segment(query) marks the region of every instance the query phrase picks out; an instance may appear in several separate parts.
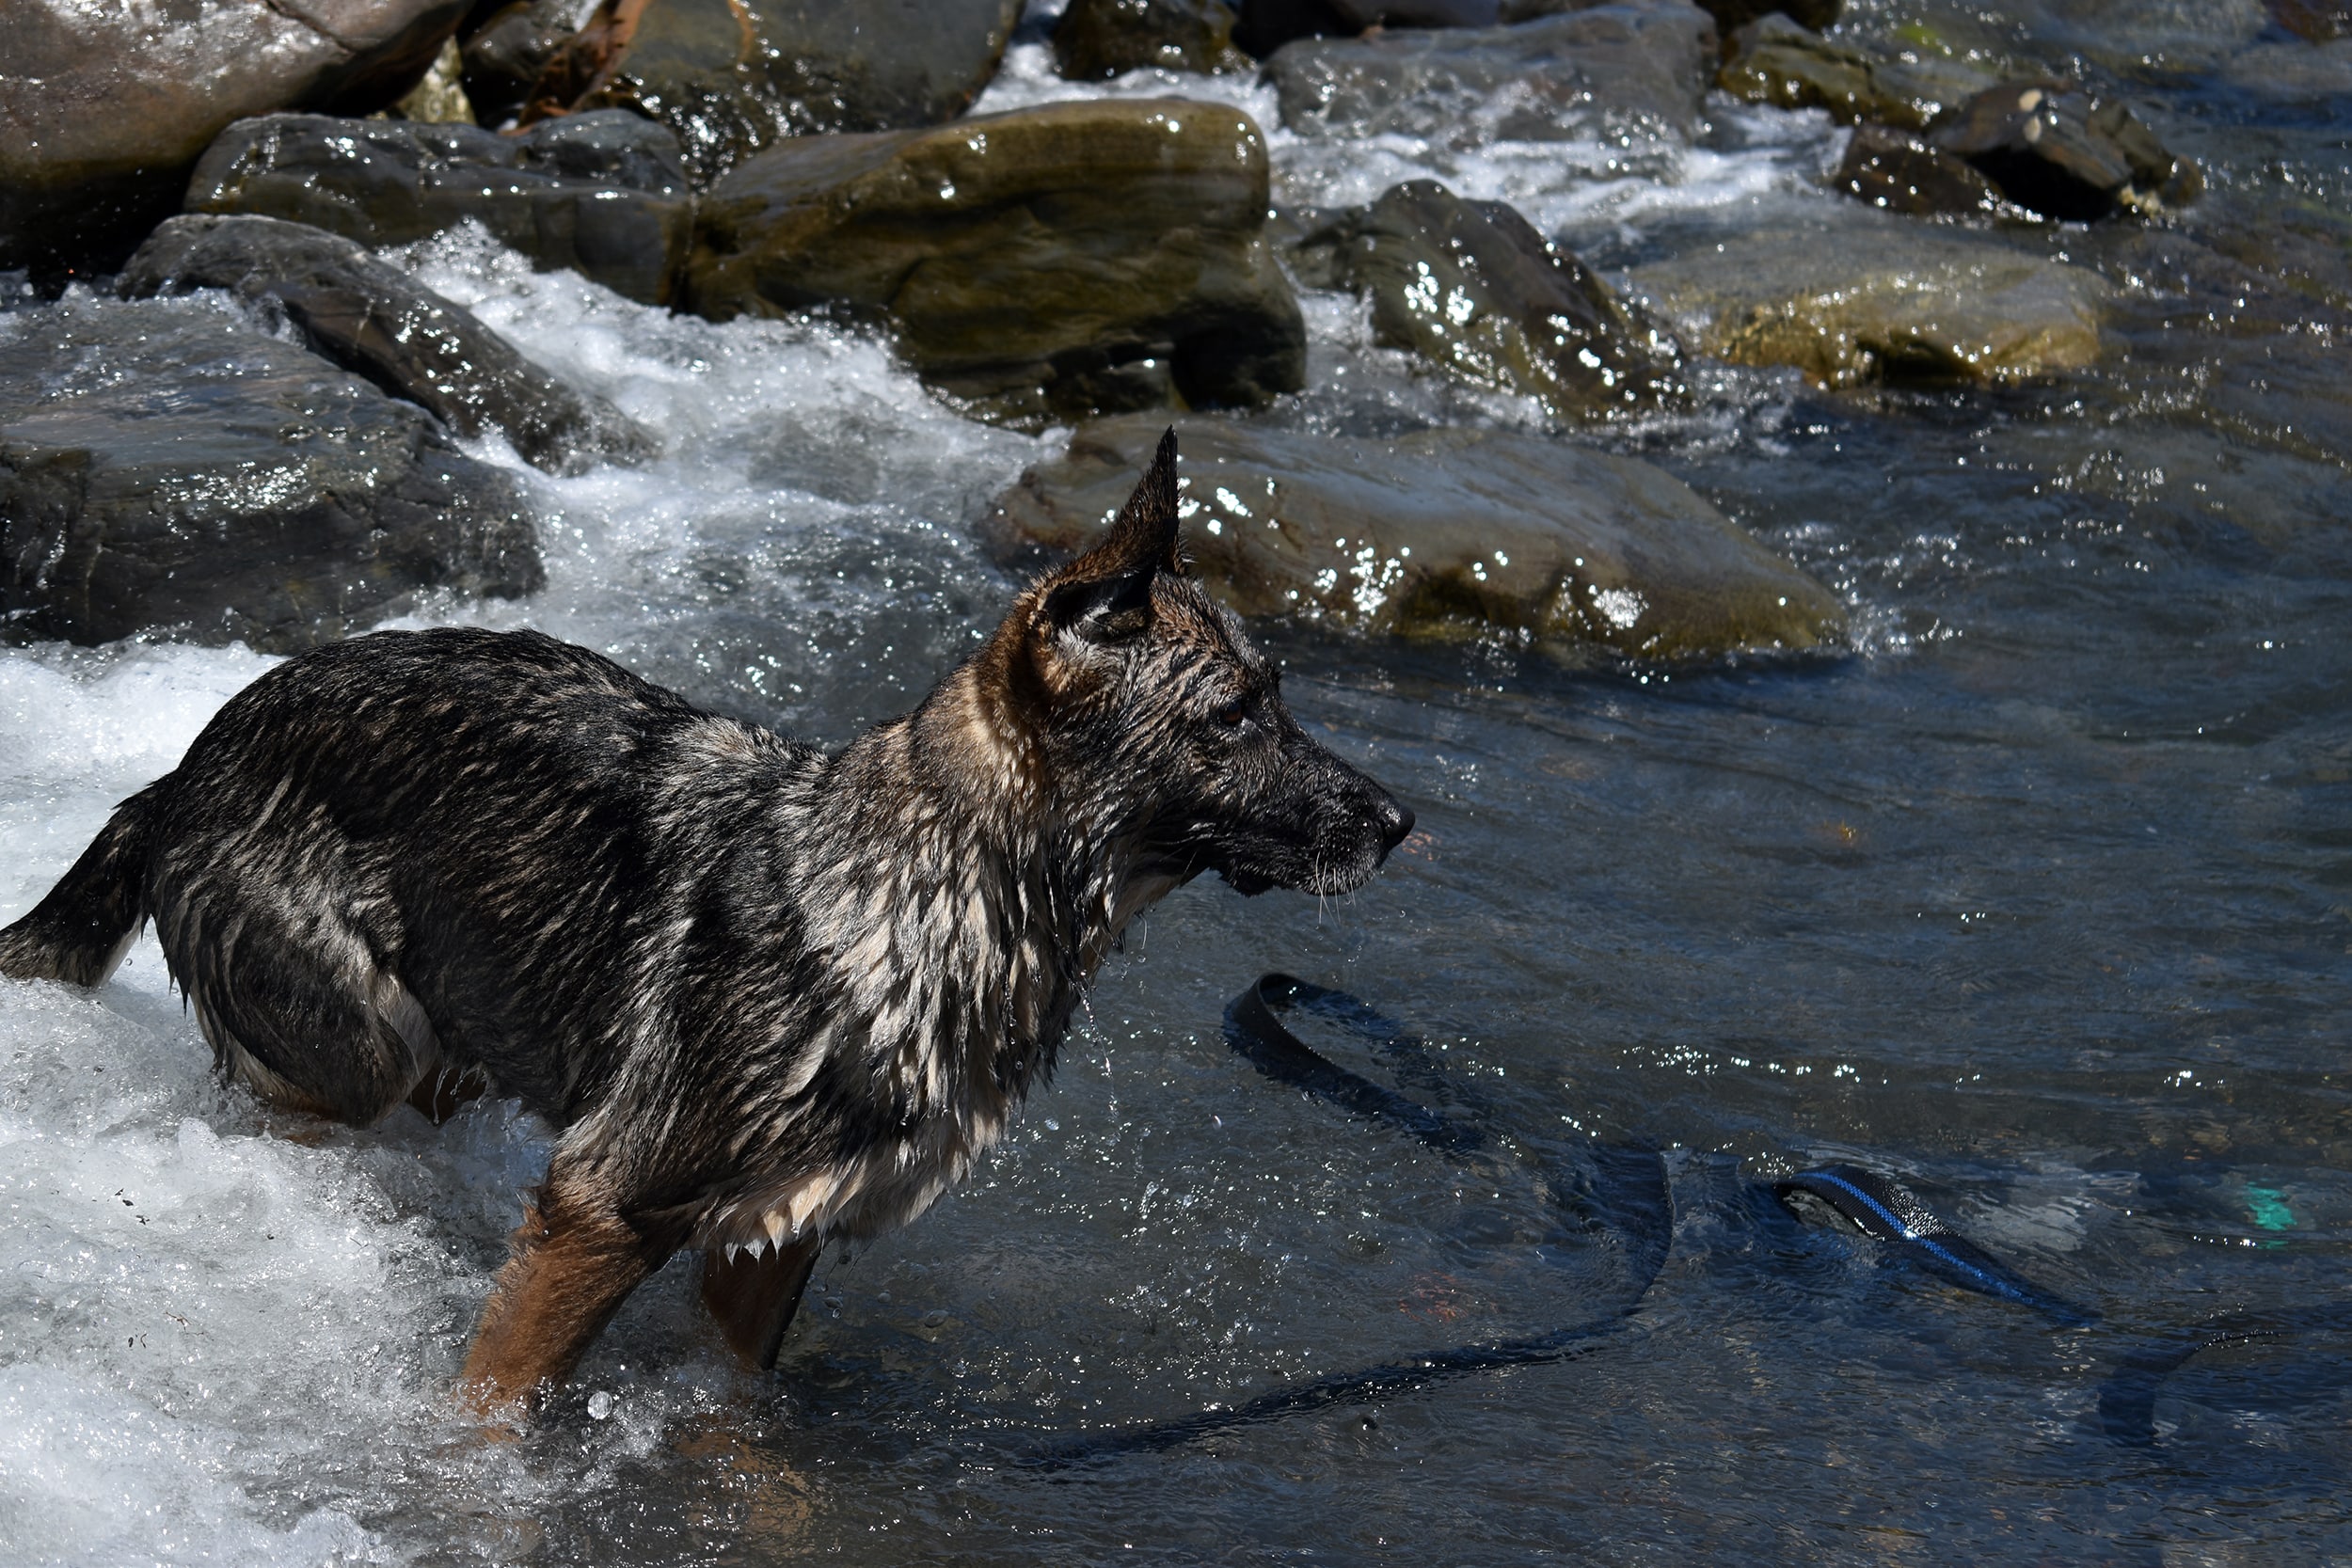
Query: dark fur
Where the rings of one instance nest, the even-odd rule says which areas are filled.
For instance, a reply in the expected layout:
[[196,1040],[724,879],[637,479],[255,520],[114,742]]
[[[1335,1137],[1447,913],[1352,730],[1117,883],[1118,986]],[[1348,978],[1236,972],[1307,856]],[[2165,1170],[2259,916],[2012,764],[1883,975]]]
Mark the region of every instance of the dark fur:
[[505,1403],[564,1375],[628,1291],[678,1247],[706,1248],[706,1296],[739,1349],[769,1364],[822,1240],[904,1224],[964,1172],[1053,1060],[1074,1004],[1128,920],[1184,879],[1214,869],[1242,890],[1352,891],[1410,829],[1410,816],[1372,782],[1307,738],[1279,702],[1275,672],[1182,569],[1171,437],[1104,543],[1025,593],[990,641],[908,717],[878,726],[834,758],[761,728],[708,715],[588,651],[535,635],[453,629],[367,636],[289,661],[226,704],[172,773],[131,799],[40,907],[0,935],[0,973],[97,984],[148,917],[224,1069],[275,1101],[363,1124],[468,1074],[520,1099],[562,1134],[476,1338],[467,1376],[479,1403]]

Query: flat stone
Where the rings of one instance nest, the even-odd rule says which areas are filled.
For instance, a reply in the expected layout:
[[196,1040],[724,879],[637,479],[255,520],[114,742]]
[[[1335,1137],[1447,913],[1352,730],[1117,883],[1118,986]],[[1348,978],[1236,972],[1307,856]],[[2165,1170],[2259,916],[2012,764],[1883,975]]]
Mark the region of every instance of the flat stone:
[[599,459],[635,462],[654,453],[651,436],[602,398],[574,390],[526,358],[471,313],[369,255],[358,243],[310,227],[259,215],[180,216],[164,223],[126,265],[119,286],[126,298],[213,287],[276,307],[321,356],[441,418],[458,436],[476,436],[496,427],[526,460],[551,472],[580,472]]
[[939,130],[794,138],[748,162],[707,193],[687,295],[693,309],[717,319],[827,308],[892,325],[901,356],[931,384],[990,419],[1034,426],[1091,412],[1171,404],[1250,404],[1303,386],[1305,332],[1296,303],[1264,238],[1270,176],[1263,136],[1248,116],[1223,105],[1178,100],[1089,100],[967,119]]
[[297,347],[188,302],[82,300],[0,314],[0,619],[13,633],[93,643],[154,630],[282,652],[338,640],[408,606],[421,589],[511,596],[533,591],[543,580],[532,517],[511,476],[457,451],[437,420]]
[[556,109],[625,106],[662,122],[676,135],[699,183],[707,183],[778,139],[796,135],[911,128],[945,123],[966,110],[994,75],[1021,11],[1021,0],[647,0],[625,28],[594,23],[555,53],[533,93]]
[[1282,124],[1302,135],[1351,137],[1391,133],[1459,141],[1592,139],[1629,135],[1688,137],[1695,129],[1714,63],[1715,35],[1711,18],[1684,0],[1623,0],[1504,27],[1387,31],[1366,38],[1300,40],[1275,51],[1264,69],[1278,90]]
[[200,160],[188,185],[185,205],[191,213],[254,214],[310,225],[374,246],[408,243],[472,219],[541,269],[571,268],[628,297],[650,304],[668,304],[692,235],[692,198],[675,138],[660,126],[619,110],[551,120],[520,136],[503,136],[471,126],[282,115],[240,121],[224,132]]
[[2063,82],[2004,83],[1971,98],[1932,137],[1939,147],[1964,159],[1987,176],[2009,199],[2034,213],[2065,221],[2091,221],[2123,209],[2148,215],[2185,205],[2201,192],[2201,178],[2193,162],[2173,155],[2124,104],[2101,99]]
[[1975,166],[1905,131],[1867,122],[1854,128],[1832,182],[1835,188],[1878,209],[1911,215],[1985,215],[2015,212]]
[[1057,72],[1069,80],[1106,80],[1141,68],[1213,73],[1253,70],[1250,60],[1232,43],[1235,11],[1222,0],[1071,0],[1052,33]]
[[[1453,638],[1513,634],[1565,653],[1600,648],[1648,659],[1712,658],[1745,650],[1811,650],[1836,644],[1846,621],[1836,598],[1675,479],[1648,464],[1525,434],[1441,428],[1388,439],[1356,439],[1265,429],[1200,417],[1177,419],[1185,545],[1204,583],[1241,614],[1295,616],[1359,633]],[[1081,427],[1064,458],[1033,467],[999,500],[985,528],[1000,549],[1070,554],[1085,547],[1120,507],[1168,420],[1131,415]]]
[[1416,353],[1468,382],[1538,400],[1555,419],[1609,418],[1649,412],[1686,399],[1678,349],[1668,335],[1626,304],[1579,259],[1545,241],[1518,213],[1502,202],[1465,201],[1434,181],[1415,181],[1393,187],[1372,206],[1329,217],[1296,244],[1302,273],[1370,296],[1376,341]]
[[1739,99],[1787,108],[1820,107],[1841,123],[1873,121],[1909,130],[1923,130],[1950,109],[1994,84],[1994,76],[1964,64],[1931,55],[1911,63],[1825,39],[1787,16],[1771,11],[1730,34],[1726,57],[1717,76],[1718,85]]
[[292,107],[367,114],[401,99],[423,75],[469,8],[469,0],[199,0],[177,4],[90,4],[84,0],[9,0],[0,30],[0,266],[109,268],[157,221],[174,210],[191,166],[226,126],[241,119]]
[[1829,386],[1885,378],[2006,382],[2089,366],[2100,357],[2102,320],[2115,292],[2098,274],[2015,250],[1994,240],[1886,221],[1867,223],[1858,212],[1851,228],[1750,231],[1687,257],[1634,269],[1632,284],[1683,330],[1685,344],[1738,364],[1794,366]]

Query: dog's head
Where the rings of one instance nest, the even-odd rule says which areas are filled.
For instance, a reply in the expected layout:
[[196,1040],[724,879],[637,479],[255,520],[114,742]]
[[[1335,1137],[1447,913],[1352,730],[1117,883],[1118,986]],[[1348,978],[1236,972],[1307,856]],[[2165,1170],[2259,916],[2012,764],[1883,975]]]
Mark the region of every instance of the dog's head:
[[1127,839],[1151,866],[1179,879],[1213,869],[1244,894],[1278,887],[1337,895],[1359,888],[1411,830],[1414,816],[1378,784],[1308,736],[1280,700],[1279,671],[1249,642],[1237,619],[1188,576],[1179,540],[1175,436],[1171,430],[1126,507],[1097,546],[1025,593],[994,641],[991,661],[1031,743],[1057,813],[1096,837]]

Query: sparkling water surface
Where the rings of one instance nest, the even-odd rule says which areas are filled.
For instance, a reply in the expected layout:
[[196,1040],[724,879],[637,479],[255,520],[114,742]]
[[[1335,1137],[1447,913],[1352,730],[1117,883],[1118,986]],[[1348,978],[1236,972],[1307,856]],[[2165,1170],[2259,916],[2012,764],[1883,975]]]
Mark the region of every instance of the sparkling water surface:
[[[446,1394],[548,1134],[511,1104],[478,1103],[437,1132],[405,1110],[376,1130],[323,1129],[221,1087],[149,939],[103,990],[0,984],[0,1559],[21,1563],[1443,1561],[2311,1563],[2352,1557],[2352,1378],[2344,1371],[2352,1125],[2342,1030],[2352,976],[2352,422],[2338,345],[2352,301],[2352,108],[2259,93],[2220,73],[2136,83],[2133,100],[2209,173],[2210,196],[2172,228],[2057,229],[2028,236],[2124,290],[2106,363],[2048,387],[1819,393],[1789,373],[1702,367],[1698,410],[1589,440],[1660,461],[1845,596],[1857,627],[1850,654],[1693,669],[1574,669],[1511,645],[1359,644],[1310,627],[1263,626],[1302,719],[1413,805],[1421,830],[1368,889],[1344,901],[1188,887],[1136,929],[1005,1148],[914,1228],[824,1260],[773,1378],[737,1371],[699,1316],[686,1259],[636,1293],[533,1434],[485,1445]],[[419,276],[660,434],[661,461],[559,481],[519,467],[548,517],[549,587],[526,604],[438,604],[416,619],[535,626],[591,644],[708,705],[834,743],[909,705],[991,626],[1017,586],[970,537],[991,496],[1063,442],[977,426],[930,399],[876,341],[819,324],[698,322],[644,309],[457,233],[402,253]],[[1271,135],[1284,203],[1359,201],[1417,173],[1507,200],[1607,269],[1685,253],[1761,220],[1845,221],[1814,181],[1843,139],[1825,120],[1716,101],[1701,147],[1341,147]],[[124,795],[167,768],[211,712],[272,661],[162,642],[0,650],[0,919],[29,907]],[[1258,1076],[1220,1037],[1225,1001],[1266,969],[1348,989],[1411,1025],[1438,1065],[1406,1091],[1486,1118],[1496,1154],[1465,1165]],[[1661,1151],[1672,1242],[1636,1312],[1575,1357],[1225,1432],[1167,1449],[1033,1464],[1044,1448],[1435,1350],[1617,1318],[1643,1284],[1637,1221],[1593,1184],[1628,1144]],[[1937,1282],[1852,1231],[1782,1212],[1757,1183],[1834,1158],[1899,1176],[1980,1245],[2102,1320],[2081,1328]],[[1541,419],[1538,410],[1439,384],[1379,347],[1352,298],[1308,294],[1315,389],[1263,417],[1345,434]],[[2200,1356],[2161,1385],[2145,1443],[2103,1427],[2099,1392],[2137,1347],[2243,1311],[2301,1323],[2294,1335]],[[1276,117],[1247,79],[1061,84],[1028,42],[981,108],[1089,92],[1188,92]],[[1564,1189],[1596,1193],[1574,1245],[1549,1229]],[[1380,1054],[1329,1029],[1315,1043],[1377,1078]]]

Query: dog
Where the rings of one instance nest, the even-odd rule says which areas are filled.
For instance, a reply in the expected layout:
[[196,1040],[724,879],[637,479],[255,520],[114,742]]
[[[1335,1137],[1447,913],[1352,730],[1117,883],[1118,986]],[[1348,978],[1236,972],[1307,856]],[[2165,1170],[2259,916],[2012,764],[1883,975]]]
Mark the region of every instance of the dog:
[[1025,589],[992,637],[908,715],[879,725],[835,754],[705,711],[589,651],[533,633],[458,628],[378,633],[312,651],[274,669],[224,705],[172,772],[129,799],[50,894],[0,935],[0,974],[102,984],[149,919],[222,1071],[273,1104],[366,1126],[410,1101],[438,1120],[453,1110],[453,1080],[518,1098],[558,1135],[476,1329],[460,1387],[477,1412],[531,1411],[562,1382],[629,1292],[680,1248],[703,1251],[702,1296],[736,1352],[769,1369],[826,1239],[870,1235],[914,1220],[998,1140],[1031,1085],[1049,1075],[1073,1008],[1134,917],[1204,870],[1248,895],[1277,887],[1342,895],[1361,886],[1411,830],[1413,815],[1373,781],[1306,736],[1280,699],[1277,671],[1188,573],[1180,546],[1173,431],[1099,545]]

